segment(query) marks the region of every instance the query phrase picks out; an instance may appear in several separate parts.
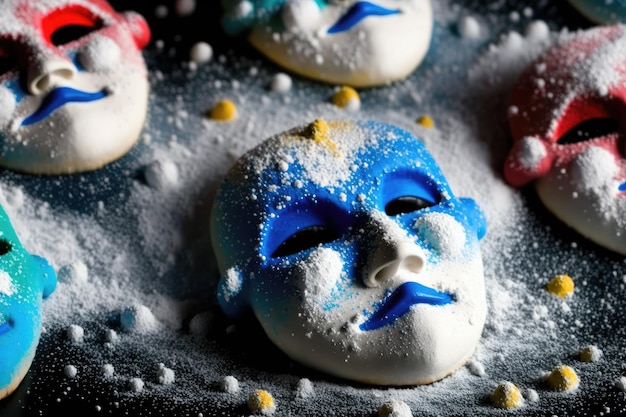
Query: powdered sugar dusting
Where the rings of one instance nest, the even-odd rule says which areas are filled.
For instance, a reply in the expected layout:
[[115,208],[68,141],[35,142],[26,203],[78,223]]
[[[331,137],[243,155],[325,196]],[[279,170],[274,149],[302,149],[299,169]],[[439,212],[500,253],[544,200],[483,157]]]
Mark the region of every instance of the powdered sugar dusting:
[[11,276],[5,271],[0,271],[0,294],[3,294],[7,296],[10,296],[14,294],[15,290]]
[[[153,102],[146,130],[152,141],[113,169],[105,169],[94,176],[62,177],[46,183],[8,174],[0,186],[0,202],[8,212],[21,240],[30,252],[48,257],[55,269],[68,272],[42,310],[45,327],[28,398],[36,404],[20,403],[32,414],[45,410],[60,397],[62,406],[93,400],[104,413],[135,415],[155,414],[144,405],[153,400],[161,414],[199,415],[246,413],[247,394],[261,386],[276,398],[277,415],[374,415],[391,398],[406,404],[414,416],[441,414],[441,409],[455,415],[503,415],[484,400],[500,380],[511,380],[531,398],[515,415],[566,414],[600,405],[587,414],[618,413],[624,408],[612,401],[626,385],[621,374],[621,352],[598,334],[624,338],[621,322],[624,264],[553,224],[526,205],[526,194],[503,185],[498,169],[511,143],[506,125],[507,93],[519,72],[558,36],[539,23],[533,31],[524,28],[547,9],[536,5],[532,20],[518,7],[518,23],[508,20],[508,2],[492,2],[479,12],[446,0],[434,3],[437,42],[421,68],[406,82],[360,92],[362,102],[359,114],[346,114],[327,102],[332,90],[293,76],[291,90],[278,94],[266,90],[276,69],[260,59],[217,50],[222,38],[214,38],[215,58],[191,72],[178,68],[168,71],[169,49],[147,51],[152,61]],[[350,118],[383,120],[405,128],[424,141],[446,174],[456,195],[474,197],[488,216],[488,232],[482,242],[489,302],[487,326],[470,366],[433,385],[402,389],[353,386],[302,369],[281,356],[259,353],[264,340],[242,323],[235,325],[221,316],[215,302],[216,270],[205,223],[216,184],[236,158],[266,138],[291,127],[305,125],[319,117],[331,120]],[[563,362],[576,364],[582,382],[578,392],[565,395],[545,389],[538,374]],[[146,306],[155,319],[178,312],[176,320],[145,334],[121,329],[121,314],[128,306]],[[159,158],[173,161],[179,169],[179,179],[166,193],[147,186],[138,172]],[[543,292],[543,284],[556,273],[571,272],[581,285],[567,309]],[[219,125],[203,119],[210,102],[225,97],[236,98],[241,117],[233,123]],[[451,30],[463,15],[475,14],[489,33],[478,40],[463,39]],[[573,359],[580,347],[596,342],[606,355],[598,363],[580,364]],[[77,355],[67,362],[64,350],[70,345],[64,333],[70,324],[80,325],[86,332],[84,343],[68,348]],[[211,330],[199,336],[187,328],[191,318],[210,309]],[[159,385],[156,373],[160,362],[177,373],[174,384]],[[428,112],[437,125],[431,130],[415,125],[415,118]],[[298,396],[309,384],[299,382],[306,375],[314,388],[313,396]],[[77,378],[65,378],[64,369],[70,362],[77,371]],[[336,164],[337,175],[347,175],[351,167]],[[46,380],[50,369],[62,380]],[[159,302],[157,296],[170,295],[172,302]],[[323,294],[329,290],[320,283],[313,283]],[[457,52],[447,55],[448,44]]]

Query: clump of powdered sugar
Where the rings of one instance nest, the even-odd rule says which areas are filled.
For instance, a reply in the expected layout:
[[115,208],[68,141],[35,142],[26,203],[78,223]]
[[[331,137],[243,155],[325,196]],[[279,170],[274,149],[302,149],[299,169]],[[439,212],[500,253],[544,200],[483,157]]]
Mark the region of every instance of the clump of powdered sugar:
[[159,324],[152,312],[149,308],[144,305],[137,305],[128,307],[123,310],[120,315],[120,322],[122,330],[129,332],[143,334],[151,333],[158,329]]

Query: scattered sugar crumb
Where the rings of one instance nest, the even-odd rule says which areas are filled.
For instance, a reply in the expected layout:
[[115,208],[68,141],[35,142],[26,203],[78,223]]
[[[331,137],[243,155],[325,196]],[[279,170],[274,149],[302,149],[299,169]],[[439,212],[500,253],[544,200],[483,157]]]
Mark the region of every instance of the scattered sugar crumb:
[[395,399],[391,399],[380,407],[378,411],[378,417],[412,417],[412,413],[409,406],[403,401]]
[[105,333],[104,339],[106,343],[114,344],[118,342],[119,337],[116,331],[112,329],[108,329]]
[[223,378],[221,382],[220,387],[222,391],[229,394],[234,395],[238,394],[240,391],[239,381],[233,376],[227,376]]
[[286,93],[290,91],[292,87],[292,78],[287,74],[282,72],[275,74],[272,78],[271,87],[271,91],[279,93]]
[[77,368],[73,365],[66,365],[64,368],[64,372],[65,376],[71,379],[75,378],[77,375]]
[[191,47],[189,55],[190,61],[196,64],[204,64],[208,62],[212,59],[213,55],[213,49],[209,43],[200,41],[196,43]]
[[121,329],[130,333],[146,334],[154,331],[159,327],[158,322],[150,309],[143,305],[137,305],[126,308],[122,312],[120,318]]
[[169,13],[169,11],[166,5],[157,5],[155,8],[154,13],[155,17],[160,18],[158,19],[163,19],[167,17]]
[[84,329],[80,326],[75,324],[71,324],[67,329],[67,334],[68,338],[72,343],[77,344],[83,343],[84,339]]
[[111,364],[104,364],[102,367],[102,373],[104,377],[108,378],[113,377],[115,373],[114,366]]
[[210,312],[206,311],[193,316],[189,323],[189,329],[191,333],[197,336],[201,337],[205,337],[209,335],[212,327],[214,315]]
[[179,174],[177,165],[173,162],[169,160],[157,160],[147,166],[144,172],[145,178],[148,185],[153,188],[161,191],[173,188],[179,183]]
[[550,29],[546,22],[539,20],[531,22],[526,26],[525,33],[526,37],[534,41],[547,41],[550,35]]
[[184,17],[192,15],[195,11],[196,7],[196,0],[176,0],[175,5],[175,10],[178,16]]
[[162,363],[160,363],[157,372],[157,382],[160,384],[165,385],[174,383],[175,379],[175,374],[173,370],[169,368],[168,368]]
[[305,399],[313,397],[315,394],[314,387],[311,381],[307,378],[301,378],[298,382],[296,389],[296,397],[298,398]]
[[539,395],[537,391],[531,388],[528,388],[524,390],[524,396],[525,400],[529,403],[537,403],[539,400]]
[[470,360],[466,365],[468,369],[473,375],[477,376],[482,377],[486,375],[486,372],[484,366],[481,362],[474,360]]
[[83,284],[87,282],[89,277],[89,273],[87,265],[81,260],[77,260],[69,265],[65,265],[59,269],[58,274],[58,278],[60,282],[79,284]]
[[469,39],[476,39],[480,37],[481,33],[481,28],[479,23],[475,17],[471,16],[464,16],[459,20],[458,27],[458,31],[460,35],[464,38]]
[[136,377],[134,377],[128,380],[128,388],[133,392],[138,393],[142,391],[143,391],[145,385],[144,381],[140,378]]

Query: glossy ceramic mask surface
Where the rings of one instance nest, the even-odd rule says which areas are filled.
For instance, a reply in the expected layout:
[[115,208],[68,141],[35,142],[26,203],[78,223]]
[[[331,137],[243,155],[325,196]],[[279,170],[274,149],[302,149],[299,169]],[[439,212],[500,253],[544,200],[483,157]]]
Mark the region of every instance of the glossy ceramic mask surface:
[[140,50],[149,42],[150,32],[142,17],[132,12],[122,14],[114,11],[107,2],[99,0],[1,0],[0,5],[0,127],[0,164],[11,169],[35,173],[59,174],[95,169],[124,155],[137,140],[146,116],[148,91],[147,71]]
[[265,55],[280,65],[296,73],[324,82],[362,87],[381,85],[405,78],[420,64],[430,45],[433,23],[430,0],[376,0],[372,1],[298,0],[226,0],[225,5],[226,15],[224,21],[225,29],[231,33],[250,29],[250,42]]
[[543,203],[561,220],[597,243],[620,253],[626,253],[626,200],[624,196],[626,177],[624,138],[624,118],[626,114],[626,77],[623,72],[626,61],[626,33],[623,25],[593,29],[578,33],[553,47],[526,70],[512,91],[509,119],[514,145],[505,163],[505,177],[511,185],[522,186],[533,181]]
[[479,340],[486,314],[483,270],[478,240],[485,234],[485,219],[473,200],[456,198],[431,156],[414,136],[393,126],[372,122],[318,122],[273,137],[242,157],[222,182],[211,215],[212,237],[222,275],[217,296],[226,314],[236,317],[251,309],[271,340],[294,360],[340,377],[375,384],[407,385],[429,383],[450,374],[471,356]]
[[41,301],[52,293],[56,285],[56,276],[54,271],[44,258],[29,254],[20,243],[13,229],[5,212],[0,207],[0,359],[0,399],[9,394],[17,387],[29,368],[35,354],[41,332]]
[[568,0],[572,5],[588,18],[594,22],[603,24],[626,23],[626,0]]

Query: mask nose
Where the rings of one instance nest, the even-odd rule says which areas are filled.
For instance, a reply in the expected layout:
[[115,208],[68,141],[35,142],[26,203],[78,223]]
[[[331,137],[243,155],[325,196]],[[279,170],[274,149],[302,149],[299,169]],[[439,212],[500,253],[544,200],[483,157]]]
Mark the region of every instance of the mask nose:
[[61,57],[51,56],[49,55],[42,59],[37,59],[28,66],[27,87],[30,94],[39,95],[47,92],[56,87],[66,83],[74,77],[76,73],[76,69],[72,62]]
[[369,287],[378,287],[402,273],[419,274],[426,264],[426,256],[421,248],[411,241],[405,238],[399,241],[389,241],[385,239],[381,239],[376,249],[371,256],[370,266],[364,280],[365,285]]

